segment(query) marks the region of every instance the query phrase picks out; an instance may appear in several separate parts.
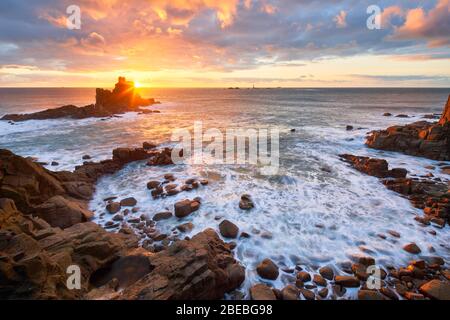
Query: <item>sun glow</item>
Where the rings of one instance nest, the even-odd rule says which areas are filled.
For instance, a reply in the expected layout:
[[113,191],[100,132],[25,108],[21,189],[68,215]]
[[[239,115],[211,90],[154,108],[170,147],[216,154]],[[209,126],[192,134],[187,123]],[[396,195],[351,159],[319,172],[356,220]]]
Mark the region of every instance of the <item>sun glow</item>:
[[143,85],[139,82],[135,81],[134,83],[134,87],[137,88],[141,88],[142,86]]

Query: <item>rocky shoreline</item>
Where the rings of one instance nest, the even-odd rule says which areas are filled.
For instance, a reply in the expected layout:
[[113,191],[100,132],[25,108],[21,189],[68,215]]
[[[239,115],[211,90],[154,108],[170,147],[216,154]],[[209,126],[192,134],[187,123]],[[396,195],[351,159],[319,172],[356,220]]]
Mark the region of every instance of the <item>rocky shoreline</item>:
[[368,138],[366,144],[371,148],[389,151],[401,152],[410,155],[424,157],[434,160],[445,161],[450,161],[450,95],[441,118],[438,123],[432,123],[425,121],[421,121],[403,126],[394,126],[390,127],[385,130],[377,131],[372,132]]
[[116,115],[132,111],[146,114],[159,111],[154,111],[140,108],[153,105],[159,103],[152,99],[145,99],[140,96],[132,81],[128,81],[123,77],[119,77],[118,81],[112,91],[99,88],[96,89],[96,103],[82,107],[78,107],[73,105],[68,105],[57,108],[44,110],[39,112],[27,114],[8,114],[2,117],[0,120],[8,121],[12,124],[19,122],[30,120],[42,120],[64,118],[80,119],[93,118],[104,118],[118,116]]
[[[153,165],[159,165],[158,161],[167,149],[155,150],[118,148],[114,150],[112,159],[96,163],[88,162],[76,168],[74,172],[52,172],[31,160],[18,156],[7,150],[0,150],[0,298],[5,299],[102,299],[109,298],[132,299],[220,299],[227,293],[239,287],[244,279],[244,268],[234,259],[229,245],[223,242],[212,229],[206,230],[189,239],[176,241],[169,247],[156,253],[143,248],[139,244],[139,237],[129,228],[123,228],[117,233],[108,232],[96,224],[89,221],[94,214],[87,209],[87,202],[92,196],[96,180],[106,174],[112,174],[130,162],[145,160],[151,161]],[[70,290],[66,287],[67,267],[74,264],[80,267],[82,276],[82,289]]]
[[[231,221],[220,218],[217,226],[223,241],[213,229],[207,229],[190,238],[182,236],[184,232],[192,230],[193,224],[182,219],[194,213],[201,207],[202,198],[186,199],[174,203],[173,211],[161,212],[150,218],[143,214],[139,218],[129,213],[140,214],[134,197],[119,199],[112,197],[105,199],[105,213],[110,219],[105,226],[109,231],[90,221],[94,215],[87,207],[94,193],[96,181],[103,176],[117,172],[133,161],[144,161],[150,166],[163,166],[172,164],[170,148],[161,148],[147,141],[141,148],[118,148],[113,150],[111,159],[98,162],[87,161],[73,171],[51,171],[30,159],[21,157],[8,150],[0,150],[0,299],[186,299],[222,299],[227,294],[239,299],[247,295],[238,292],[245,280],[245,268],[234,257],[235,241],[250,236]],[[368,254],[354,255],[338,266],[318,266],[312,271],[301,266],[281,267],[270,259],[263,257],[255,270],[261,280],[249,289],[248,296],[255,300],[300,300],[347,299],[350,292],[355,293],[351,297],[363,300],[433,299],[450,300],[450,273],[447,262],[434,254],[434,248],[420,248],[416,243],[408,243],[401,249],[411,256],[410,264],[402,267],[377,265],[377,261]],[[414,219],[434,235],[450,223],[450,192],[447,184],[432,177],[408,177],[408,171],[402,168],[389,169],[387,160],[341,154],[342,159],[361,172],[379,178],[386,187],[409,199],[414,206],[423,210],[424,214]],[[190,179],[180,183],[173,174],[166,173],[163,180],[148,181],[146,188],[152,198],[166,197],[207,186],[209,181]],[[72,265],[79,266],[82,274],[81,290],[70,290],[67,286],[67,268]],[[173,227],[172,234],[161,234],[157,228],[157,222],[176,216],[180,224]],[[380,288],[373,289],[368,284],[370,266],[377,266],[381,276]],[[238,207],[246,211],[256,207],[250,195],[243,194]],[[402,237],[397,231],[391,230],[378,235],[380,241],[393,241]],[[271,287],[270,282],[282,278],[291,282],[280,290]],[[432,126],[448,127],[448,104],[440,122]]]

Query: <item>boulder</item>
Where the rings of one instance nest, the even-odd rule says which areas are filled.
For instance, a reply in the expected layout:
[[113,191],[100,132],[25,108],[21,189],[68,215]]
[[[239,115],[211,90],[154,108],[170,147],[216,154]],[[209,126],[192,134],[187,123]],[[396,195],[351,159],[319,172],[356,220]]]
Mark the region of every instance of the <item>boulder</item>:
[[271,288],[264,284],[256,284],[250,288],[250,296],[252,300],[263,301],[268,300],[268,301],[272,300],[276,300],[276,296]]
[[226,238],[236,238],[239,232],[239,228],[233,223],[228,220],[223,220],[219,225],[219,229],[222,236]]
[[328,267],[323,267],[319,269],[319,271],[320,275],[324,278],[331,281],[334,277],[334,272],[332,268]]
[[259,276],[265,279],[271,280],[275,280],[278,278],[279,272],[278,267],[272,260],[268,259],[264,259],[257,267],[256,270]]
[[199,202],[192,200],[187,199],[179,201],[174,205],[175,215],[176,217],[181,218],[185,217],[194,212],[198,210],[200,206]]
[[106,209],[110,214],[114,214],[120,211],[121,210],[121,206],[120,203],[116,202],[111,202],[106,205]]
[[450,284],[448,281],[444,281],[435,279],[424,284],[420,287],[419,291],[426,296],[432,299],[441,300],[450,300]]
[[147,184],[147,189],[151,190],[154,189],[155,189],[160,186],[160,182],[158,181],[149,181]]
[[417,254],[421,253],[421,249],[414,243],[409,243],[403,247],[403,251],[404,250],[409,253],[413,254]]
[[382,294],[377,291],[369,290],[359,290],[358,293],[358,300],[385,300],[385,299]]
[[133,207],[137,204],[137,200],[135,198],[131,197],[123,199],[120,202],[120,204],[123,208],[124,206],[127,207]]
[[287,285],[286,287],[282,289],[281,293],[283,301],[284,300],[298,300],[299,294],[299,292],[297,288],[293,285]]
[[123,291],[120,299],[131,300],[201,300],[222,299],[226,293],[236,289],[241,285],[245,277],[245,270],[233,257],[232,251],[218,236],[214,230],[208,229],[196,235],[190,240],[177,241],[165,250],[159,252],[149,256],[152,271]]
[[239,205],[240,209],[245,210],[249,210],[253,208],[254,208],[254,204],[252,200],[250,195],[245,194],[241,196],[241,201],[240,199]]
[[358,287],[360,286],[360,282],[358,278],[351,276],[335,276],[335,283],[343,287],[350,287],[348,288]]
[[161,212],[154,215],[153,218],[154,221],[159,221],[169,219],[173,216],[171,212],[167,211],[165,212]]
[[85,209],[78,203],[74,201],[71,201],[61,196],[54,196],[48,200],[44,203],[40,205],[35,208],[34,214],[47,222],[53,227],[58,227],[63,229],[71,226],[78,223],[88,221],[93,218],[93,214],[90,210]]
[[189,222],[179,225],[176,227],[179,231],[184,233],[192,231],[194,227],[194,224],[190,222]]

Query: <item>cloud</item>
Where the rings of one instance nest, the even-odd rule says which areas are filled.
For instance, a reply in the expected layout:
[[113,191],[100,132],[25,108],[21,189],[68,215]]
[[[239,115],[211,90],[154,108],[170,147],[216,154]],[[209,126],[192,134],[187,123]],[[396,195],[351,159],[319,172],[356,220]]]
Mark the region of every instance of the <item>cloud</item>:
[[282,66],[298,68],[311,63],[324,60],[365,55],[379,56],[406,61],[444,61],[450,54],[448,46],[448,0],[424,2],[417,0],[384,0],[383,29],[373,31],[366,28],[366,9],[373,1],[334,0],[326,4],[313,0],[136,0],[76,0],[81,9],[82,26],[80,30],[69,30],[64,26],[67,6],[73,4],[72,0],[36,0],[31,3],[26,0],[1,0],[0,5],[0,51],[1,63],[5,65],[31,65],[43,70],[63,70],[68,73],[109,72],[116,70],[160,71],[170,73],[178,70],[231,73],[236,71],[251,70],[269,66],[276,68]]
[[347,22],[346,20],[347,16],[347,12],[343,10],[341,10],[338,15],[335,16],[333,20],[336,24],[336,27],[340,28],[344,28],[347,26]]
[[395,40],[423,40],[427,42],[429,47],[435,47],[450,46],[450,0],[439,0],[434,8],[428,11],[428,12],[421,7],[408,10],[406,14],[406,19],[403,25],[397,28],[391,38]]

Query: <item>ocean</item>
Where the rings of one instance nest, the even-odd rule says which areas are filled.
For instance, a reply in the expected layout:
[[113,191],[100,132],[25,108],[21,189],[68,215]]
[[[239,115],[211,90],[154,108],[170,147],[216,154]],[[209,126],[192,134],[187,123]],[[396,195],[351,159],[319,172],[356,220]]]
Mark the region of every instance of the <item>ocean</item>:
[[[23,156],[33,156],[44,162],[58,161],[59,166],[46,166],[51,170],[72,170],[83,162],[82,156],[88,154],[95,161],[111,158],[112,148],[140,146],[145,140],[171,146],[170,136],[175,129],[193,127],[195,121],[202,121],[203,129],[216,128],[222,131],[231,128],[247,129],[272,128],[280,131],[280,167],[277,175],[263,177],[255,165],[218,165],[211,164],[150,167],[144,163],[133,163],[114,175],[103,177],[98,183],[96,193],[89,207],[96,212],[95,222],[105,224],[111,215],[100,216],[105,210],[104,198],[112,196],[137,198],[140,210],[136,215],[146,214],[150,217],[159,212],[173,209],[174,202],[187,198],[202,197],[201,209],[179,222],[175,217],[157,223],[157,228],[166,234],[182,222],[192,222],[195,228],[185,235],[191,236],[207,228],[218,229],[219,222],[225,218],[235,223],[242,231],[250,234],[250,239],[236,239],[235,257],[247,268],[243,293],[253,283],[261,281],[254,270],[263,258],[270,258],[283,268],[293,268],[297,265],[308,271],[316,271],[318,267],[329,265],[336,269],[353,254],[372,255],[380,266],[398,266],[406,264],[412,257],[401,249],[408,242],[416,242],[425,255],[438,255],[449,261],[450,228],[438,229],[436,237],[428,232],[432,227],[421,227],[414,219],[414,215],[423,215],[422,211],[413,207],[410,202],[384,187],[378,179],[359,173],[340,160],[338,154],[346,153],[387,159],[392,167],[405,167],[410,174],[423,175],[430,173],[448,182],[450,177],[435,169],[426,169],[439,163],[432,160],[370,149],[364,145],[366,134],[372,130],[422,120],[424,114],[441,113],[450,89],[159,89],[142,89],[142,96],[155,98],[162,103],[151,108],[162,112],[142,115],[128,113],[119,118],[74,120],[68,119],[23,122],[12,125],[5,121],[0,121],[0,146]],[[7,113],[31,112],[67,104],[86,105],[95,102],[95,89],[16,89],[0,88],[0,116]],[[161,180],[165,173],[173,173],[179,182],[192,177],[208,178],[210,185],[171,197],[153,200],[145,186],[149,180]],[[246,193],[252,196],[256,207],[250,211],[241,211],[238,206],[240,196]],[[292,282],[292,275],[285,273],[271,284],[278,288]],[[384,240],[377,236],[389,230],[400,232],[401,238],[388,237]],[[385,117],[384,112],[407,114],[409,118]],[[355,129],[347,132],[347,124]],[[431,246],[437,252],[429,253]]]

